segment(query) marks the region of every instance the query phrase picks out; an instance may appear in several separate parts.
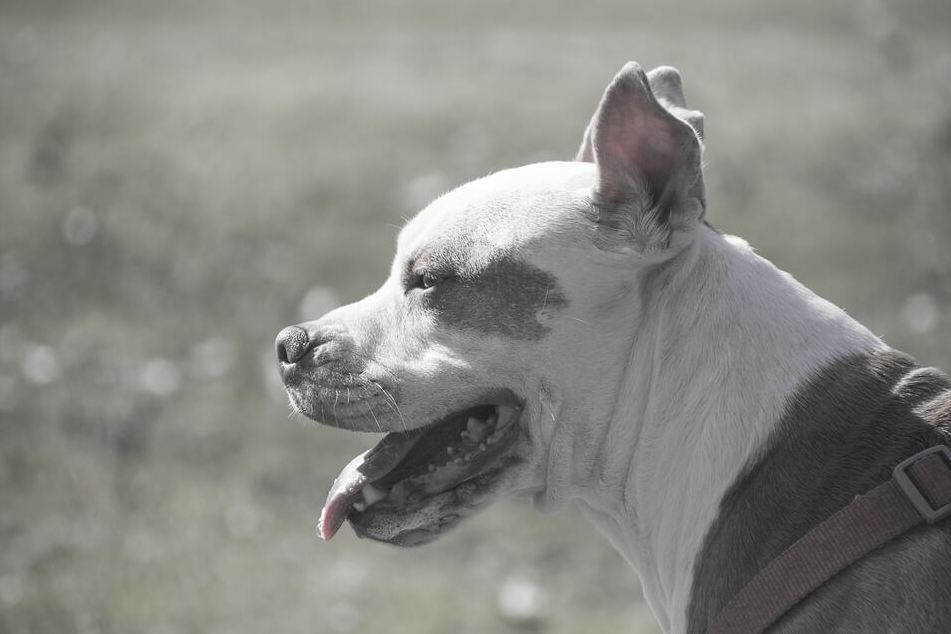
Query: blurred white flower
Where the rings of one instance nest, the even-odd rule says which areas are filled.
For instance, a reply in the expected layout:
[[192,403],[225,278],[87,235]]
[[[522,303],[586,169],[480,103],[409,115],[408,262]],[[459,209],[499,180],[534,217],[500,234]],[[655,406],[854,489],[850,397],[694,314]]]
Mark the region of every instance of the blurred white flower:
[[29,347],[21,360],[21,369],[25,378],[36,384],[43,385],[56,381],[61,375],[60,363],[52,347],[39,345]]
[[79,206],[74,208],[69,212],[64,220],[62,229],[65,241],[74,246],[83,246],[89,244],[93,239],[97,233],[99,224],[97,216],[89,209],[83,206]]
[[497,599],[498,609],[503,618],[516,624],[529,624],[544,620],[549,603],[547,593],[536,583],[525,578],[512,576],[505,580],[499,589]]
[[140,386],[143,391],[158,396],[169,396],[179,388],[181,380],[181,373],[178,367],[171,361],[160,358],[153,358],[146,363],[141,373],[140,380]]

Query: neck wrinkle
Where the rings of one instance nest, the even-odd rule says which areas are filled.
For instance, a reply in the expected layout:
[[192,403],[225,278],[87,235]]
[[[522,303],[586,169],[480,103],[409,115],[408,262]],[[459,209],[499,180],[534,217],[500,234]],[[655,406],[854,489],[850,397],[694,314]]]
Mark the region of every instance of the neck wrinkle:
[[[649,521],[645,523],[637,501],[642,495],[637,486],[639,453],[652,451],[650,447],[641,449],[642,432],[659,397],[656,387],[662,380],[666,353],[664,341],[669,339],[665,316],[672,309],[652,296],[662,294],[679,296],[690,291],[679,290],[688,283],[701,260],[701,248],[692,245],[669,261],[643,273],[638,291],[640,300],[631,312],[637,327],[614,407],[593,462],[597,466],[592,477],[582,484],[583,493],[579,498],[580,507],[638,574],[645,596],[661,627],[667,632],[671,625],[666,597],[665,578],[658,568],[658,558],[652,555],[649,548],[651,528]],[[663,306],[662,310],[646,310],[641,307]]]
[[744,467],[760,450],[784,411],[787,398],[803,380],[833,357],[884,347],[879,340],[837,308],[822,300],[754,253],[744,242],[701,229],[692,244],[670,261],[646,273],[640,290],[643,310],[614,412],[595,458],[598,477],[582,485],[581,507],[638,573],[648,602],[664,631],[685,632],[695,559],[708,529],[716,517],[722,495]]

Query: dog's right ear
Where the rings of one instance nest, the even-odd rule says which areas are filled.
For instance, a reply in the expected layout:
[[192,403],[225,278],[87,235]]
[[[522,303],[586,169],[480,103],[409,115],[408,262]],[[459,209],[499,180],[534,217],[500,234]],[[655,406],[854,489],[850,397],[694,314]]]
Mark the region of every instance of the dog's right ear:
[[659,67],[647,75],[637,63],[630,62],[621,69],[607,89],[586,131],[576,160],[596,162],[599,176],[595,194],[598,222],[617,238],[635,246],[640,251],[657,251],[669,246],[673,232],[686,228],[702,218],[705,206],[701,166],[702,113],[687,110],[678,71],[669,67]]

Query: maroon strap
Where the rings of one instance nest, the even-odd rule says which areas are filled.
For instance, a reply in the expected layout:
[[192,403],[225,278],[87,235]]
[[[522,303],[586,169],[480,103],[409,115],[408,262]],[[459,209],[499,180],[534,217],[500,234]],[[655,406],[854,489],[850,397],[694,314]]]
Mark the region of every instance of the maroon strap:
[[933,523],[951,515],[951,451],[943,444],[916,454],[896,467],[894,477],[879,485],[835,513],[791,545],[762,569],[726,604],[707,629],[707,634],[754,634],[762,632],[803,599],[840,571],[875,549],[914,527],[927,521]]

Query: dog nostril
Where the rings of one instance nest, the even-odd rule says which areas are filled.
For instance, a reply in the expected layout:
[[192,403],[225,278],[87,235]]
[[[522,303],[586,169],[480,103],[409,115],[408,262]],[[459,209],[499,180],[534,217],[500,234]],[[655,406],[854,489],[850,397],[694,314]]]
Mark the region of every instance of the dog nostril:
[[285,363],[295,363],[304,356],[311,346],[309,336],[305,330],[296,326],[290,326],[283,329],[278,335],[275,342],[276,353],[280,362]]

